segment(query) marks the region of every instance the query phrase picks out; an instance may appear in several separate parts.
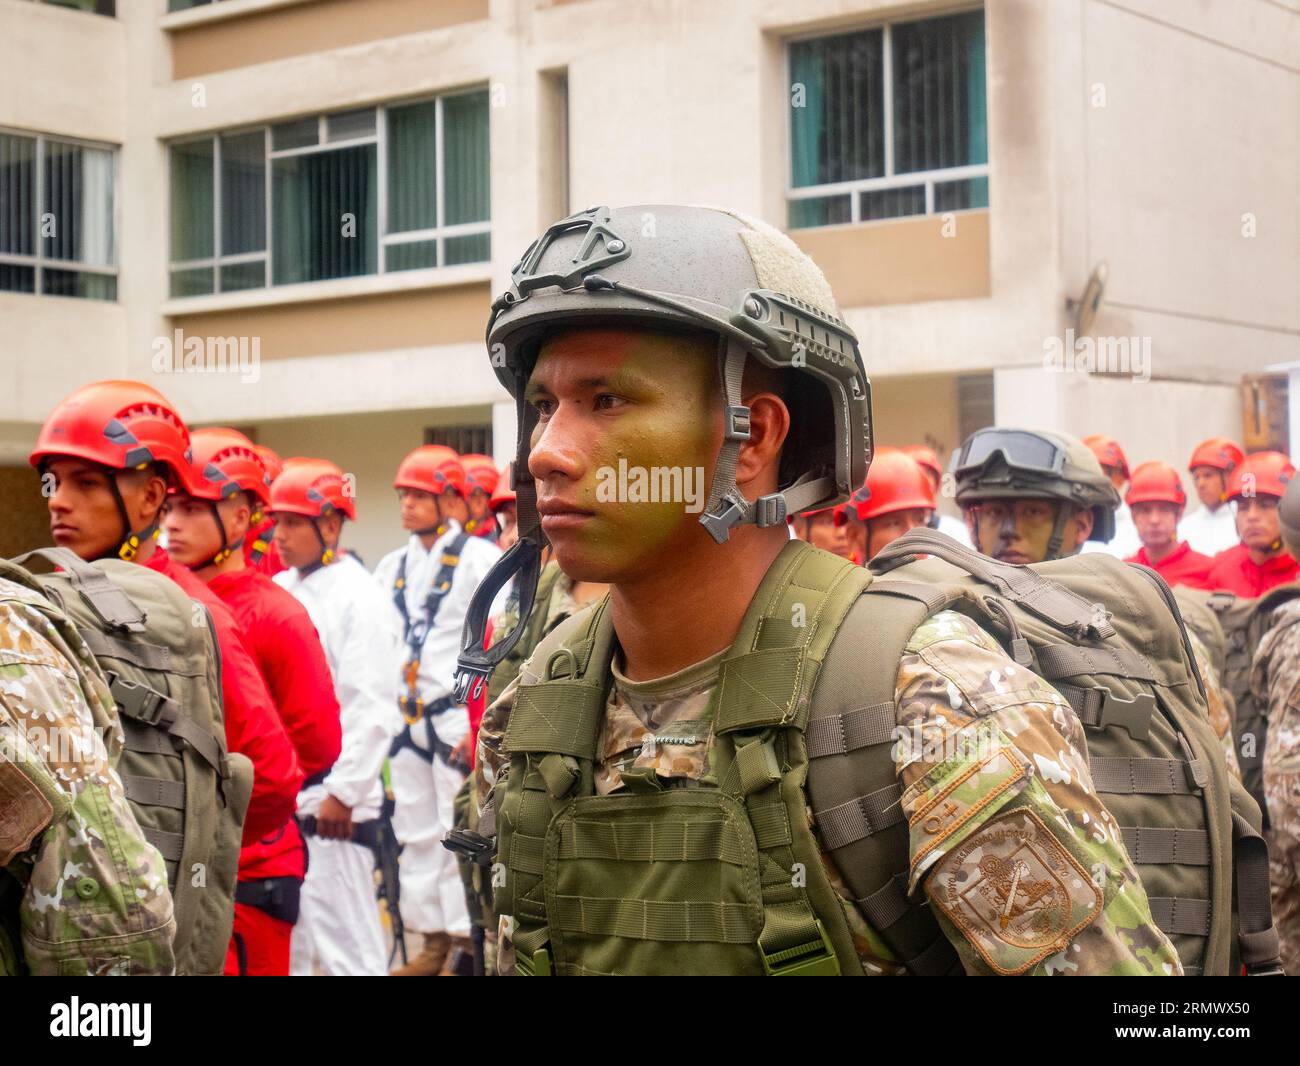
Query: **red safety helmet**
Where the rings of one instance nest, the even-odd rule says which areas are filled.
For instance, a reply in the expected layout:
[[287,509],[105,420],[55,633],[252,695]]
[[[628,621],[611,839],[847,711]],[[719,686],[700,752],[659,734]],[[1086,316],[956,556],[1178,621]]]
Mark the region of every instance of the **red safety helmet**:
[[262,444],[254,444],[253,448],[261,460],[269,479],[273,482],[284,469],[284,460],[272,449]]
[[425,491],[436,496],[453,490],[463,497],[468,495],[465,470],[460,458],[453,449],[440,445],[426,445],[418,448],[407,455],[399,466],[394,482],[394,488],[407,488]]
[[274,513],[293,513],[316,519],[335,511],[354,521],[356,517],[355,501],[352,494],[351,483],[338,466],[328,460],[300,458],[286,462],[284,471],[271,485],[269,511]]
[[1139,465],[1134,471],[1124,499],[1129,506],[1139,503],[1154,502],[1165,502],[1175,504],[1180,508],[1186,505],[1187,498],[1178,471],[1171,465],[1162,461],[1148,461]]
[[1280,498],[1285,494],[1287,486],[1295,477],[1296,469],[1287,455],[1276,451],[1260,451],[1246,456],[1243,461],[1233,468],[1229,478],[1226,497],[1232,499],[1248,496],[1268,495]]
[[864,487],[856,491],[845,506],[847,512],[863,522],[894,512],[915,509],[935,510],[936,504],[931,484],[920,464],[903,450],[891,447],[879,447],[873,456]]
[[271,478],[255,446],[241,433],[231,428],[207,428],[197,430],[191,435],[192,453],[192,497],[214,501],[222,500],[241,490],[248,492],[262,506],[269,505]]
[[467,454],[459,457],[464,471],[467,490],[467,495],[476,490],[481,490],[491,499],[501,478],[501,474],[492,458],[482,454]]
[[495,512],[505,506],[517,503],[516,492],[510,485],[510,477],[502,475],[497,486],[490,499],[490,507]]
[[1098,461],[1104,467],[1110,467],[1119,469],[1125,479],[1130,479],[1130,473],[1128,464],[1122,448],[1115,439],[1101,434],[1094,434],[1083,438],[1082,443],[1092,450]]
[[39,470],[45,462],[60,456],[86,459],[114,470],[139,469],[152,462],[165,466],[172,486],[190,492],[191,448],[189,432],[178,412],[162,394],[146,384],[130,381],[103,381],[81,388],[64,399],[45,421],[28,461]]
[[1210,438],[1202,442],[1195,448],[1188,465],[1189,472],[1199,466],[1208,466],[1226,473],[1241,465],[1245,457],[1243,449],[1229,438],[1220,436]]
[[935,450],[926,445],[917,444],[905,446],[902,450],[923,468],[933,472],[935,478],[941,481],[944,473],[944,469]]

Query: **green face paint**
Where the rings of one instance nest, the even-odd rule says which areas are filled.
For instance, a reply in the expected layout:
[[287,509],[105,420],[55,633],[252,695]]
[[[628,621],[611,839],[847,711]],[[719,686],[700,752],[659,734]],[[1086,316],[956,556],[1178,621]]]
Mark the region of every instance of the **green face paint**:
[[710,339],[626,329],[587,329],[562,332],[544,345],[526,395],[537,406],[541,420],[533,435],[529,469],[537,479],[543,525],[563,569],[575,579],[615,583],[648,567],[671,566],[674,554],[693,538],[708,535],[698,524],[721,439],[721,421],[714,347]]

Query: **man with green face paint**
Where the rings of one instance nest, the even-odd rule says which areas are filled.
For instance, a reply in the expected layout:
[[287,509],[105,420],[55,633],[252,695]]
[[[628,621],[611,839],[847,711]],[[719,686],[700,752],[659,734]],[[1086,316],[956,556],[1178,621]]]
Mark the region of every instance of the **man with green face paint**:
[[[610,595],[568,619],[544,638],[481,723],[475,775],[480,830],[466,843],[490,857],[501,941],[500,970],[531,975],[625,974],[1076,973],[1180,974],[1178,955],[1156,926],[1135,869],[1091,783],[1081,727],[1058,692],[1009,658],[997,642],[963,615],[941,610],[913,631],[882,702],[862,698],[877,597],[862,596],[871,573],[787,536],[786,515],[836,505],[864,480],[872,449],[869,385],[853,333],[837,316],[827,279],[785,235],[754,219],[706,207],[647,206],[583,211],[550,227],[526,252],[494,307],[487,338],[497,376],[519,402],[519,540],[476,593],[461,648],[461,690],[477,691],[512,641],[481,650],[487,609],[498,588],[518,573],[523,617],[530,611],[544,540],[571,579],[609,583]],[[884,758],[890,785],[833,806],[819,802],[822,785],[864,751]],[[701,511],[691,486],[709,486]],[[609,469],[623,470],[609,499]],[[933,743],[908,745],[911,731]]]

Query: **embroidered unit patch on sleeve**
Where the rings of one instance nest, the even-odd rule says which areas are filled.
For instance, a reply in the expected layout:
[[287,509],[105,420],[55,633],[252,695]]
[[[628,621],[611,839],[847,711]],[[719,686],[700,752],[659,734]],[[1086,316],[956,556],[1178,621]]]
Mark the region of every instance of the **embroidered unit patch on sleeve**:
[[1006,975],[1022,974],[1047,956],[1066,949],[1075,935],[1095,920],[1102,910],[1103,896],[1082,867],[1034,812],[1020,808],[994,818],[943,857],[932,873],[927,886],[932,900],[969,941],[995,972]]

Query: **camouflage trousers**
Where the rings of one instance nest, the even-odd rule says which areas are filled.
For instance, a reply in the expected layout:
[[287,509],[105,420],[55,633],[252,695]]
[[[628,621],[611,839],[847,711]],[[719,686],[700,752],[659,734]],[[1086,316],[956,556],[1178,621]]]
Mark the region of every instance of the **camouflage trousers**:
[[1270,855],[1270,880],[1274,921],[1280,937],[1280,952],[1283,968],[1289,976],[1300,976],[1300,834],[1289,828],[1275,828],[1266,831]]

